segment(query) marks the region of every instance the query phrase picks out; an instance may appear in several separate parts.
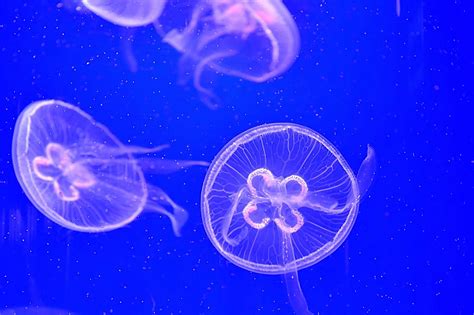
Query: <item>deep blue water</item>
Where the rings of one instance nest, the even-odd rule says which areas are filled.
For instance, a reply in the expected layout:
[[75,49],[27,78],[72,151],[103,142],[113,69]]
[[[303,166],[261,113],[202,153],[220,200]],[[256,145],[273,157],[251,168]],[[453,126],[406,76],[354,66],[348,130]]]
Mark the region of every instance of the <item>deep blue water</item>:
[[[32,206],[15,178],[10,157],[14,123],[22,109],[35,100],[60,99],[80,107],[112,130],[124,143],[146,146],[168,143],[172,146],[164,153],[167,158],[212,160],[219,150],[236,135],[261,123],[292,122],[310,127],[330,139],[356,171],[365,155],[367,143],[374,147],[378,161],[377,175],[367,198],[363,199],[355,226],[344,244],[328,258],[298,274],[311,310],[324,314],[474,314],[474,254],[472,245],[474,140],[472,124],[474,54],[471,31],[472,6],[464,1],[449,1],[439,4],[418,1],[401,1],[401,17],[396,16],[395,1],[285,1],[301,32],[301,50],[297,61],[286,73],[261,85],[231,77],[218,76],[216,90],[222,102],[217,111],[204,107],[192,85],[177,85],[179,52],[164,44],[151,26],[131,30],[115,26],[94,15],[74,10],[74,3],[58,6],[59,1],[31,0],[1,1],[0,11],[0,309],[35,306],[63,309],[82,314],[292,314],[282,277],[253,274],[226,261],[209,242],[200,219],[200,192],[206,169],[196,168],[150,179],[191,213],[181,238],[174,237],[168,220],[154,213],[144,214],[124,228],[106,233],[92,234],[70,231],[51,222]],[[129,60],[132,55],[138,60],[136,70]]]

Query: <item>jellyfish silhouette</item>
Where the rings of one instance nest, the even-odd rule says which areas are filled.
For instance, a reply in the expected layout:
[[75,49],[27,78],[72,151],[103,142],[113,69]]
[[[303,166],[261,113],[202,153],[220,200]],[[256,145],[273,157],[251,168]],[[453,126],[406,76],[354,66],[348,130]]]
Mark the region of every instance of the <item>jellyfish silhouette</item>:
[[112,23],[122,26],[130,27],[143,26],[151,23],[159,17],[166,3],[166,0],[82,0],[83,5],[91,11],[99,16]]
[[124,145],[103,125],[75,106],[56,100],[46,100],[30,104],[20,115],[15,126],[12,148],[12,155],[15,174],[25,193],[36,208],[53,221],[62,226],[74,230],[88,232],[99,232],[120,228],[133,220],[144,210],[157,212],[170,218],[175,235],[179,235],[182,226],[187,220],[187,212],[173,201],[163,190],[147,183],[144,172],[155,173],[164,173],[171,172],[194,165],[208,165],[204,161],[174,161],[148,157],[138,159],[133,156],[161,151],[166,145],[153,148],[144,148]]
[[293,19],[281,0],[246,1],[242,0],[207,0],[191,1],[187,0],[175,4],[169,3],[161,16],[158,22],[154,23],[159,33],[164,36],[164,40],[183,54],[180,63],[180,81],[184,83],[191,78],[202,99],[209,107],[213,108],[217,106],[218,101],[210,87],[202,83],[203,72],[207,69],[223,74],[237,77],[254,82],[264,82],[281,74],[293,64],[299,51],[299,32]]
[[330,142],[311,129],[294,124],[278,123],[256,127],[240,134],[226,145],[211,163],[202,189],[201,208],[205,230],[212,243],[225,258],[240,267],[256,273],[284,275],[290,302],[296,314],[311,314],[299,282],[297,271],[317,263],[337,249],[349,234],[356,218],[361,197],[368,189],[372,181],[376,164],[374,150],[368,145],[367,156],[362,163],[356,177],[344,158]]

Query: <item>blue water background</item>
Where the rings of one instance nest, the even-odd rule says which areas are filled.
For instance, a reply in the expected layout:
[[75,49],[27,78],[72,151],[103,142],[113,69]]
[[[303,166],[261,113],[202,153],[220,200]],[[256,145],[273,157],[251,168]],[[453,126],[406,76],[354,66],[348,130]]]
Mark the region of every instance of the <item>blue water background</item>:
[[300,30],[302,47],[299,58],[286,73],[261,85],[230,77],[216,76],[215,90],[222,100],[221,109],[209,110],[200,101],[192,85],[177,85],[179,52],[162,43],[152,26],[129,30],[111,24],[91,14],[74,10],[73,1],[58,7],[58,1],[13,1],[0,3],[0,310],[30,305],[65,309],[80,314],[292,314],[282,277],[262,275],[240,269],[225,260],[208,241],[200,217],[200,192],[206,169],[196,168],[150,179],[191,213],[181,238],[174,237],[168,219],[149,212],[122,229],[102,234],[89,234],[69,231],[51,222],[32,206],[16,181],[11,162],[11,141],[15,121],[21,110],[34,100],[56,98],[76,105],[110,128],[123,142],[147,147],[167,143],[172,146],[164,154],[167,158],[212,160],[219,150],[237,134],[262,123],[291,122],[308,126],[330,139],[356,171],[365,155],[367,143],[375,148],[378,160],[377,176],[368,196],[361,205],[359,216],[347,241],[327,259],[298,273],[311,310],[324,314],[473,314],[474,253],[472,244],[474,140],[472,128],[473,70],[472,34],[469,30],[472,5],[464,1],[447,1],[442,4],[401,1],[401,16],[397,18],[394,1],[335,1],[285,0]]

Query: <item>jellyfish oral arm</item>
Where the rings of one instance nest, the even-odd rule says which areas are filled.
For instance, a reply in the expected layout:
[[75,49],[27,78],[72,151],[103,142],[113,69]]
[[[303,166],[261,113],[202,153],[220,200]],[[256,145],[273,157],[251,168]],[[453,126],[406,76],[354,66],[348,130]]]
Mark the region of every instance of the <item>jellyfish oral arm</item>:
[[367,147],[367,156],[363,161],[358,171],[357,175],[357,179],[359,187],[359,198],[362,198],[367,192],[374,178],[376,170],[376,158],[374,149],[369,145]]
[[212,91],[210,88],[203,86],[201,79],[202,75],[207,67],[210,67],[219,72],[226,73],[217,66],[217,63],[214,64],[215,61],[229,57],[237,53],[233,50],[229,49],[224,52],[217,52],[205,58],[198,62],[194,70],[193,79],[193,84],[196,89],[200,94],[201,99],[209,109],[214,109],[218,108],[220,102],[216,95]]
[[[302,228],[305,223],[304,216],[296,209],[291,207],[292,203],[296,206],[305,202],[308,192],[308,187],[305,181],[302,177],[295,175],[290,175],[282,180],[274,177],[271,171],[265,168],[259,168],[250,173],[247,179],[247,187],[253,199],[247,203],[242,212],[244,219],[248,225],[255,229],[260,230],[265,228],[272,220],[279,230],[282,237],[282,259],[281,263],[286,270],[284,277],[290,302],[296,314],[312,314],[308,309],[307,303],[299,283],[297,268],[295,262],[294,249],[292,243],[292,234],[297,232]],[[261,177],[265,186],[277,186],[276,193],[284,192],[287,200],[285,203],[292,208],[290,212],[296,222],[289,226],[287,218],[282,214],[280,202],[272,203],[278,205],[277,217],[272,219],[265,215],[260,222],[256,222],[251,218],[251,214],[258,211],[258,193],[257,189],[254,185],[254,181]],[[289,186],[297,184],[298,190],[289,190]],[[267,202],[271,201],[271,195],[268,200]]]
[[306,299],[303,293],[300,285],[297,271],[292,271],[284,274],[285,283],[287,288],[287,292],[289,299],[291,305],[296,315],[309,315],[314,313],[309,311]]
[[278,62],[280,58],[280,48],[277,40],[271,29],[268,26],[265,20],[260,15],[263,13],[257,14],[256,12],[252,12],[255,18],[258,22],[261,25],[262,29],[267,36],[271,44],[272,49],[271,50],[271,59],[270,70],[274,70],[277,66]]
[[193,166],[202,166],[207,167],[210,163],[203,161],[176,160],[168,160],[153,158],[138,158],[137,161],[139,165],[146,173],[153,174],[168,174],[183,170]]
[[339,214],[351,209],[352,205],[350,203],[341,205],[338,200],[331,196],[330,192],[319,190],[321,191],[312,191],[308,193],[307,197],[301,204],[301,206],[317,211],[330,214]]
[[229,237],[229,231],[232,220],[237,210],[238,205],[243,194],[243,188],[234,196],[231,208],[227,212],[223,220],[222,231],[222,235],[226,243],[232,246],[238,246],[242,240],[247,236],[248,232],[247,226],[242,229],[237,237],[233,238]]
[[[147,186],[148,192],[148,196],[147,203],[144,209],[146,211],[150,211],[157,212],[166,216],[170,219],[175,236],[181,236],[181,229],[183,225],[184,225],[188,218],[188,214],[186,210],[175,203],[164,191],[159,188],[154,186],[149,185]],[[167,208],[171,208],[171,211],[167,209]]]
[[288,297],[291,305],[296,315],[309,315],[314,313],[309,311],[306,299],[301,288],[299,280],[298,273],[297,269],[295,265],[294,249],[292,244],[291,233],[282,232],[282,242],[283,264],[287,267],[287,272],[282,276],[284,277],[287,290]]
[[111,152],[115,152],[114,156],[118,155],[127,154],[135,154],[133,155],[147,154],[159,152],[163,150],[167,149],[171,146],[167,144],[163,144],[158,146],[149,148],[137,146],[124,146],[114,150],[114,151]]
[[205,161],[181,160],[171,160],[161,159],[153,157],[141,156],[142,155],[150,154],[159,152],[170,147],[167,144],[162,145],[150,148],[146,148],[137,146],[124,146],[117,148],[105,147],[101,147],[94,145],[88,148],[86,155],[93,155],[91,151],[101,151],[101,157],[90,157],[81,159],[83,163],[107,163],[110,158],[119,159],[118,157],[123,156],[125,160],[129,159],[124,155],[131,154],[137,156],[135,159],[140,167],[147,173],[160,174],[168,174],[194,166],[207,166],[210,164]]
[[89,159],[91,160],[95,160],[98,162],[102,161],[106,161],[111,158],[115,158],[128,155],[130,154],[135,155],[142,155],[154,153],[159,152],[170,147],[168,144],[165,144],[154,147],[148,148],[136,146],[127,146],[123,145],[119,146],[112,146],[106,145],[99,143],[93,142],[86,145],[81,146],[81,152],[78,153],[78,156],[83,160]]

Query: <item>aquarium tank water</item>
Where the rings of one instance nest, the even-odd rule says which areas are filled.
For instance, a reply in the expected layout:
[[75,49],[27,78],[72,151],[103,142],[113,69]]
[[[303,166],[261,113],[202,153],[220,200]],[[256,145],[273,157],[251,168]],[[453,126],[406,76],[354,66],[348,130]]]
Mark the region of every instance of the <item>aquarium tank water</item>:
[[0,3],[0,315],[119,314],[225,315],[392,314],[474,315],[474,134],[472,126],[474,91],[474,45],[472,39],[473,3],[454,0],[436,3],[422,0],[349,1],[279,0],[17,0]]

